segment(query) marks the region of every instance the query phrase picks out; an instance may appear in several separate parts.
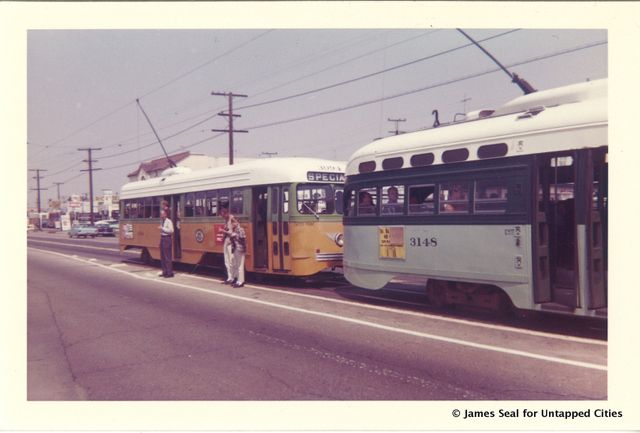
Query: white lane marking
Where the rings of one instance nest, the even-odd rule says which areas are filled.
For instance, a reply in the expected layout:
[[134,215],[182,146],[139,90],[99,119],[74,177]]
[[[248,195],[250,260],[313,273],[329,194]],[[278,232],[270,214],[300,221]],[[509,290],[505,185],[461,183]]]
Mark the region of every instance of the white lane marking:
[[[522,334],[573,342],[603,346],[607,346],[608,342],[585,338],[561,335],[537,331],[516,328],[503,325],[497,325],[484,323],[474,322],[468,320],[439,316],[425,313],[396,309],[389,307],[378,306],[345,300],[328,298],[319,296],[268,288],[251,284],[245,284],[246,287],[282,294],[282,295],[295,296],[354,306],[359,306],[373,310],[398,313],[403,315],[412,316],[475,327]],[[212,279],[193,275],[184,274],[186,277],[208,281],[212,281]],[[379,298],[363,295],[357,295],[382,300],[389,300],[384,298]],[[403,302],[394,300],[392,302]],[[420,304],[412,304],[420,306]]]
[[[50,244],[67,246],[83,248],[102,250],[120,252],[120,250],[116,248],[109,248],[93,246],[85,245],[71,244],[73,243],[56,242],[44,240],[36,239],[28,239],[28,241]],[[125,253],[135,254],[139,254],[139,251],[125,250]]]
[[[387,331],[432,340],[468,347],[545,361],[603,371],[607,371],[608,366],[544,355],[492,345],[477,343],[469,341],[389,326],[362,320],[286,305],[241,296],[209,289],[202,288],[164,279],[150,278],[132,273],[95,262],[90,262],[85,259],[75,257],[71,259],[136,278],[161,283],[168,285],[242,301],[305,314],[321,317]],[[48,254],[57,255],[67,259],[69,256],[61,253],[29,247],[30,248]]]

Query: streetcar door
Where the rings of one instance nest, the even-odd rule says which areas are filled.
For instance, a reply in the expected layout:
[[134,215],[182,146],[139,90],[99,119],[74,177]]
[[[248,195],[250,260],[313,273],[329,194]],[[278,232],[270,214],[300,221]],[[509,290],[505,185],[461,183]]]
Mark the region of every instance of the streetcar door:
[[547,218],[548,194],[548,188],[545,188],[546,177],[547,173],[541,169],[534,170],[534,181],[535,191],[534,195],[535,199],[533,206],[533,215],[534,219],[532,227],[533,263],[534,291],[534,302],[538,303],[551,302],[550,261],[549,234],[549,226]]
[[268,187],[254,187],[252,194],[253,194],[252,201],[254,204],[252,212],[252,221],[254,229],[254,239],[253,243],[254,257],[254,269],[264,269],[268,268],[269,245],[267,232],[268,194]]
[[290,255],[289,232],[289,212],[288,205],[289,191],[288,186],[271,186],[269,196],[270,220],[271,232],[270,230],[271,244],[272,270],[276,272],[286,272],[290,270]]
[[181,199],[182,195],[173,195],[170,203],[172,203],[171,208],[171,215],[170,217],[174,225],[174,229],[173,252],[174,259],[181,259],[181,246],[180,223],[180,219]]
[[587,249],[586,253],[588,282],[588,300],[587,307],[591,309],[602,308],[607,305],[607,206],[608,180],[607,153],[606,149],[591,149],[584,153],[584,175],[585,197],[586,219],[585,224]]
[[[545,214],[538,217],[538,227],[543,226],[543,230],[537,229],[538,242],[548,245],[546,252],[544,247],[538,247],[538,256],[548,254],[551,297],[552,302],[576,308],[578,304],[578,292],[577,225],[576,216],[577,212],[576,191],[577,164],[576,153],[570,152],[552,154],[538,157],[539,199],[538,210]],[[544,225],[548,232],[548,240],[544,238]]]

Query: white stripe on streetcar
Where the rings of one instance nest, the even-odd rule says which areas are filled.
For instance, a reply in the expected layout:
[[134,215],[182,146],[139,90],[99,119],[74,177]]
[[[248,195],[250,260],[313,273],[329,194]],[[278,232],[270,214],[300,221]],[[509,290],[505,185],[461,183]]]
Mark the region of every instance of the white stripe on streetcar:
[[607,366],[603,365],[549,356],[523,351],[447,337],[383,325],[367,321],[326,313],[265,301],[193,286],[172,281],[150,278],[107,266],[96,262],[89,262],[85,259],[71,257],[65,254],[29,247],[35,250],[48,254],[56,255],[100,267],[135,278],[188,289],[209,294],[286,310],[290,311],[322,317],[397,333],[463,346],[490,351],[556,363],[603,371],[607,371]]

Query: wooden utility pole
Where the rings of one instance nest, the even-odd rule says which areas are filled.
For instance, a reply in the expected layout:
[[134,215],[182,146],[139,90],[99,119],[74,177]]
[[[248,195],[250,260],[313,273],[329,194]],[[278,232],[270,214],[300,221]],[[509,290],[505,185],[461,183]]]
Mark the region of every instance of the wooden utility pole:
[[89,173],[90,200],[90,222],[92,226],[94,222],[93,207],[93,183],[92,179],[93,171],[100,170],[102,168],[94,168],[92,163],[97,161],[92,159],[92,150],[103,150],[100,148],[80,148],[79,151],[88,151],[88,159],[82,161],[88,163],[88,169],[79,171],[88,171]]
[[398,126],[399,124],[399,122],[404,122],[407,120],[405,119],[399,119],[401,118],[396,119],[388,118],[388,121],[393,122],[395,122],[395,131],[389,131],[389,133],[394,133],[394,135],[398,135],[405,132],[406,131],[400,131]]
[[30,190],[37,190],[37,201],[38,223],[38,229],[41,230],[41,220],[40,216],[41,210],[41,196],[40,191],[43,190],[47,190],[47,188],[41,188],[40,185],[40,180],[42,177],[39,173],[43,171],[48,171],[45,169],[29,169],[29,171],[36,171],[36,176],[32,178],[37,180],[37,188],[33,188]]
[[57,187],[57,198],[60,203],[60,185],[65,184],[62,182],[54,182],[54,183]]
[[228,113],[221,112],[217,114],[220,116],[228,117],[229,124],[229,128],[225,130],[219,129],[212,129],[213,132],[229,132],[229,165],[233,165],[233,151],[234,153],[233,144],[233,136],[234,132],[244,133],[248,133],[248,130],[234,130],[233,123],[234,117],[240,117],[242,116],[233,113],[233,97],[247,97],[247,95],[237,94],[230,92],[213,92],[210,94],[217,96],[228,96]]

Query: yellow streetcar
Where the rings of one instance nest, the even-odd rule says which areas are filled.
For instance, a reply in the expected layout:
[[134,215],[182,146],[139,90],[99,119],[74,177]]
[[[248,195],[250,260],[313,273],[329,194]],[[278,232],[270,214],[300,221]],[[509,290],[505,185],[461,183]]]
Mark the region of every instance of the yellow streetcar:
[[173,236],[174,262],[223,267],[223,240],[217,230],[225,224],[219,210],[225,207],[239,220],[247,235],[246,270],[253,273],[305,276],[313,275],[323,270],[342,266],[343,235],[342,230],[344,162],[306,158],[269,158],[245,162],[235,165],[195,171],[179,167],[166,170],[160,177],[126,184],[121,190],[119,243],[121,252],[136,248],[141,249],[141,258],[146,262],[160,259],[160,234],[159,230],[161,202],[166,201],[176,229]]

